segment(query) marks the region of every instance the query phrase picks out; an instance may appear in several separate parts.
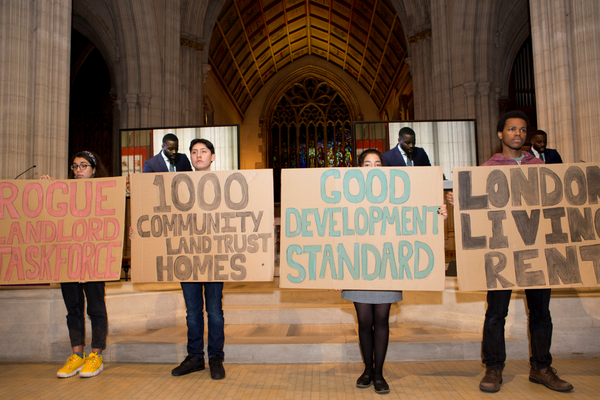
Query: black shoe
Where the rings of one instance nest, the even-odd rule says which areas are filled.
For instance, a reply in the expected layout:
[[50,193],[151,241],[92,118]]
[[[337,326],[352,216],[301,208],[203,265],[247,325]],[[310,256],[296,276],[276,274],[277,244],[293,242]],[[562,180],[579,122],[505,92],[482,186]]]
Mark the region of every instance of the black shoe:
[[220,356],[215,356],[210,358],[209,359],[209,365],[210,369],[211,377],[213,380],[217,380],[224,379],[225,377],[225,371],[223,365],[223,358]]
[[390,392],[389,386],[383,377],[380,379],[378,379],[374,381],[374,388],[376,393],[379,394],[386,394]]
[[371,386],[372,384],[372,376],[366,373],[364,373],[357,379],[356,386],[359,388],[367,388]]
[[192,355],[188,355],[182,363],[177,367],[172,370],[172,376],[180,376],[188,374],[192,372],[203,370],[205,369],[204,359]]

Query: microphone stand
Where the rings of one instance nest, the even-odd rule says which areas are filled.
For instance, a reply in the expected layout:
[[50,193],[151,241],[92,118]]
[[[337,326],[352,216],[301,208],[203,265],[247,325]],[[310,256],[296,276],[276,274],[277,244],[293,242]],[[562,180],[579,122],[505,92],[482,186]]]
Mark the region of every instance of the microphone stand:
[[36,168],[36,165],[34,165],[30,167],[21,173],[17,175],[14,179],[17,179],[18,178],[27,172],[34,168]]

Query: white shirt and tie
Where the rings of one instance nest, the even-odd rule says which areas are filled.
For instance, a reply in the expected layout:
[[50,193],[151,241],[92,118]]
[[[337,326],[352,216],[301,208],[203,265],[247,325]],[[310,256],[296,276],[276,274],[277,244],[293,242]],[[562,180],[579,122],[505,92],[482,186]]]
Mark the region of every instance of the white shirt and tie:
[[399,143],[397,146],[404,160],[406,166],[413,166],[413,160],[409,158],[408,157],[407,155],[401,147]]
[[161,151],[161,154],[167,166],[168,171],[170,172],[174,172],[176,171],[176,167],[170,161],[166,156],[164,152],[165,151]]
[[541,153],[536,150],[532,147],[531,149],[533,153],[536,158],[540,159],[545,162],[545,160],[544,153]]

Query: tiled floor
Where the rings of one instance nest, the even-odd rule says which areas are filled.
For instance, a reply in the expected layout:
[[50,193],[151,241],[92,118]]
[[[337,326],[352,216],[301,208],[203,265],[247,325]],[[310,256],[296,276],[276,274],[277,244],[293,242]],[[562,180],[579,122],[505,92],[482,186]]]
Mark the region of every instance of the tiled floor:
[[[271,344],[286,343],[358,343],[357,324],[282,324],[280,325],[225,325],[226,344],[256,344],[267,343]],[[415,326],[404,324],[390,323],[390,342],[444,342],[481,341],[481,334],[439,328]],[[180,326],[161,329],[111,335],[107,338],[110,343],[153,343],[157,342],[183,344],[187,343],[187,326]]]
[[[208,370],[197,372],[181,377],[172,377],[170,372],[174,365],[162,364],[129,364],[107,363],[104,372],[95,378],[82,379],[78,377],[58,379],[55,374],[60,365],[55,363],[30,364],[20,363],[2,363],[0,367],[0,399],[190,399],[287,399],[292,400],[359,399],[380,398],[371,388],[359,389],[355,387],[355,381],[362,371],[362,364],[225,364],[227,377],[220,381],[211,381]],[[570,393],[558,393],[528,381],[528,361],[509,361],[504,372],[504,383],[500,392],[495,394],[482,393],[478,389],[478,384],[483,374],[483,367],[479,361],[455,362],[431,362],[387,363],[383,372],[392,390],[384,399],[525,399],[600,399],[600,359],[555,360],[553,367],[557,368],[561,377],[570,381],[576,388]]]

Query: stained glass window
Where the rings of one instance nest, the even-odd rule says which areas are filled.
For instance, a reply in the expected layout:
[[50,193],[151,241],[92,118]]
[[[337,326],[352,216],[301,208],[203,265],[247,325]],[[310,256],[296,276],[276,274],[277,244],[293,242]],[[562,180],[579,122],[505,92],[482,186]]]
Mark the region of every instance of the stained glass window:
[[281,98],[274,110],[270,123],[270,165],[274,170],[275,198],[279,202],[280,190],[280,168],[346,167],[351,167],[353,163],[353,145],[350,112],[346,104],[337,91],[327,82],[309,76],[291,86]]

